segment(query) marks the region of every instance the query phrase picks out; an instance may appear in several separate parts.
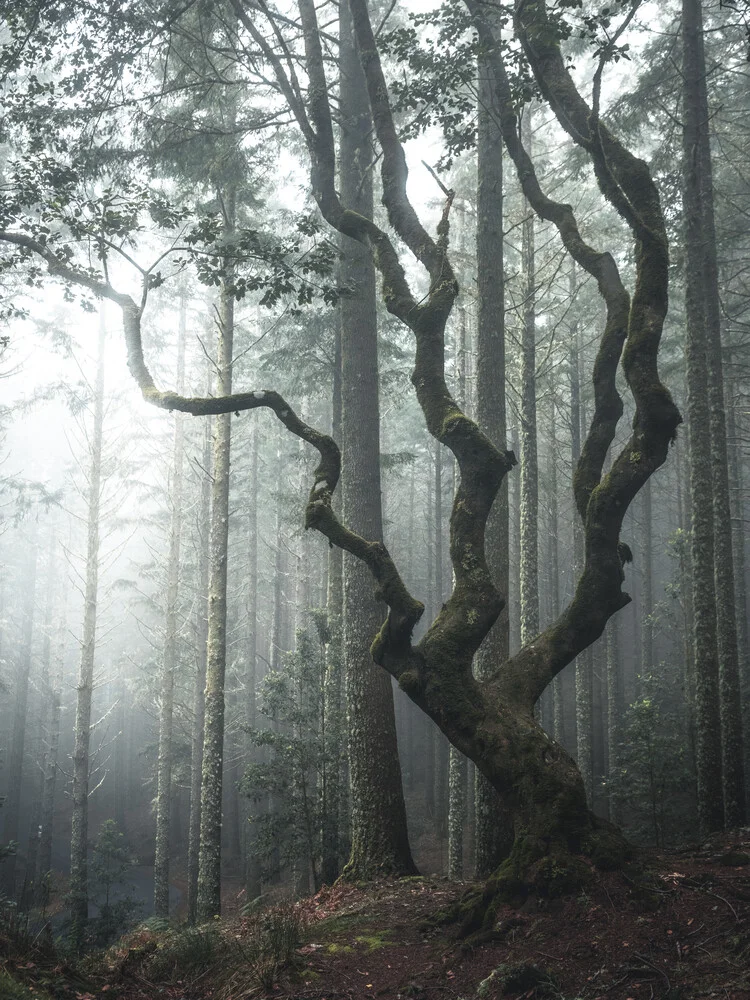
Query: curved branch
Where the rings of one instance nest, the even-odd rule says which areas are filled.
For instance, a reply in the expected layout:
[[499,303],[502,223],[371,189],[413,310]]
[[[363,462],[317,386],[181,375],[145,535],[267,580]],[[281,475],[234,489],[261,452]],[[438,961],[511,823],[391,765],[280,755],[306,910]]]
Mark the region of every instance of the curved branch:
[[589,500],[594,489],[600,481],[608,450],[615,436],[616,428],[623,411],[623,405],[616,384],[616,373],[627,334],[630,300],[612,255],[595,249],[582,238],[572,206],[551,200],[541,189],[533,162],[521,143],[519,122],[502,56],[492,28],[485,18],[479,0],[465,0],[472,17],[488,64],[494,76],[499,115],[498,123],[508,152],[514,163],[524,193],[536,214],[542,219],[555,225],[566,249],[582,268],[594,278],[606,308],[606,321],[596,358],[593,375],[595,402],[593,417],[574,475],[574,493],[579,516],[585,521]]
[[[549,25],[544,0],[518,0],[515,13],[516,32],[523,45],[539,86],[564,129],[591,155],[602,192],[630,225],[636,240],[636,282],[631,307],[611,255],[593,253],[580,238],[571,208],[550,202],[538,188],[531,163],[520,146],[507,79],[492,36],[474,5],[473,11],[481,39],[489,46],[501,103],[504,140],[517,169],[526,196],[539,214],[555,223],[569,251],[597,280],[609,314],[594,368],[596,410],[575,476],[576,501],[585,525],[586,562],[573,599],[557,621],[509,661],[504,672],[491,683],[496,696],[529,711],[554,676],[603,633],[607,620],[631,599],[622,592],[623,573],[620,534],[625,511],[649,477],[664,461],[682,418],[658,375],[657,356],[667,306],[668,251],[665,227],[657,190],[647,165],[627,150],[593,115],[573,83]],[[600,476],[622,406],[614,381],[621,352],[626,379],[636,405],[633,433],[606,476]],[[466,0],[471,11],[475,0]]]
[[61,260],[50,247],[23,234],[0,231],[0,241],[19,247],[42,258],[47,264],[49,271],[69,283],[83,287],[117,304],[122,312],[128,367],[145,400],[158,408],[199,416],[241,412],[264,407],[270,409],[289,431],[315,448],[320,456],[306,508],[305,526],[319,531],[333,543],[367,564],[379,587],[378,597],[388,605],[389,613],[380,635],[386,637],[391,650],[410,651],[412,630],[424,612],[424,606],[411,596],[386,548],[381,542],[368,542],[341,523],[332,507],[332,496],[339,481],[341,465],[339,447],[333,439],[300,419],[282,396],[274,390],[235,393],[218,397],[188,397],[156,386],[144,356],[141,329],[142,309],[130,295],[118,292],[112,285]]

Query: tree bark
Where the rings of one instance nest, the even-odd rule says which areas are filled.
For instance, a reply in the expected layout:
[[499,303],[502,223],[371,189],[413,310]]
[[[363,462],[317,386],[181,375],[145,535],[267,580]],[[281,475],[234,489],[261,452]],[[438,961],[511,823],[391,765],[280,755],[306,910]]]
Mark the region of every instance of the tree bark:
[[[50,678],[47,730],[48,739],[44,763],[44,778],[41,815],[41,830],[38,861],[37,900],[40,905],[46,896],[45,879],[52,867],[52,849],[60,735],[61,702],[66,640],[66,605],[67,589],[63,586],[58,597],[59,604],[55,615],[54,634],[54,674]],[[51,555],[49,572],[54,579],[57,575],[57,564],[54,548]]]
[[82,949],[88,917],[88,811],[90,731],[96,648],[99,570],[100,514],[104,412],[104,359],[106,328],[104,309],[100,308],[99,330],[93,420],[90,439],[89,487],[87,501],[87,547],[85,577],[85,597],[81,652],[77,688],[73,766],[71,845],[71,862],[69,892],[71,923],[71,942],[76,952]]
[[[536,293],[535,216],[529,205],[525,202],[525,216],[522,229],[522,265],[524,277],[523,298],[523,319],[521,353],[521,428],[520,442],[521,456],[520,481],[520,639],[522,646],[530,642],[539,632],[538,518],[538,468],[536,378]],[[523,116],[522,126],[526,148],[531,156],[533,120],[532,107],[528,105]]]
[[703,835],[723,828],[722,786],[715,777],[722,772],[722,746],[719,701],[719,677],[716,598],[714,575],[714,529],[709,392],[704,267],[705,240],[700,143],[702,106],[700,81],[705,69],[703,57],[702,19],[699,0],[683,0],[683,199],[686,257],[687,375],[690,428],[690,475],[692,522],[692,555],[694,634],[696,683],[696,751],[699,827]]
[[[172,476],[168,497],[171,506],[168,555],[166,573],[165,635],[160,686],[160,714],[157,779],[156,824],[154,878],[154,916],[169,918],[170,853],[172,848],[170,826],[172,802],[173,734],[174,688],[179,629],[178,608],[182,522],[183,482],[184,416],[178,413],[174,417],[172,460]],[[186,324],[186,296],[184,291],[180,294],[177,349],[177,392],[184,392]]]
[[[221,848],[226,655],[227,595],[231,430],[232,412],[222,414],[215,420],[212,473],[206,686],[201,795],[201,814],[197,908],[198,922],[209,921],[221,912]],[[232,266],[228,263],[229,274],[222,285],[217,350],[217,390],[222,395],[231,394],[234,330],[234,299],[232,289]],[[236,187],[230,184],[224,192],[224,239],[230,241],[234,233],[236,209]]]
[[[254,421],[252,434],[250,483],[247,534],[248,555],[247,566],[248,587],[247,598],[247,626],[245,692],[245,724],[254,730],[258,724],[257,701],[258,671],[258,632],[259,626],[258,603],[258,531],[259,482],[258,475],[259,453],[259,441],[258,424]],[[252,810],[250,800],[247,800],[247,806],[243,812],[244,822],[245,886],[247,903],[262,895],[261,866],[257,843],[257,832],[251,817]],[[247,762],[252,761],[258,752],[249,734],[245,741],[245,757]]]
[[[721,337],[721,311],[714,211],[714,197],[705,58],[701,23],[697,39],[690,33],[690,19],[687,32],[692,36],[684,48],[688,72],[697,71],[699,105],[696,118],[686,128],[697,126],[697,149],[701,211],[703,266],[711,453],[711,478],[713,489],[714,535],[714,570],[716,599],[720,713],[722,741],[722,783],[725,827],[735,828],[744,824],[746,817],[745,786],[738,638],[737,630],[729,480],[729,464],[725,410],[723,359]],[[690,17],[702,18],[701,0],[685,0],[695,8]],[[692,63],[693,47],[696,41],[700,47],[698,64]],[[694,85],[692,81],[685,81],[686,90]]]
[[[481,430],[498,449],[506,449],[506,402],[504,245],[503,222],[503,139],[497,124],[497,104],[492,73],[485,54],[478,57],[477,208],[476,250],[477,266],[477,296],[476,420]],[[475,874],[483,878],[495,869],[509,849],[512,836],[509,826],[509,814],[481,770],[475,771]],[[509,513],[507,481],[502,481],[487,521],[485,541],[487,560],[494,584],[500,594],[507,595],[509,582]],[[502,610],[478,651],[474,670],[479,681],[487,680],[509,655],[510,629],[507,605]]]
[[[382,621],[383,607],[373,600],[369,575],[360,561],[344,555],[344,653],[347,688],[352,821],[352,851],[344,872],[348,878],[365,879],[384,874],[409,874],[416,871],[409,847],[397,744],[391,680],[382,668],[373,665],[369,647]],[[377,327],[375,272],[369,250],[347,240],[346,254],[342,262],[342,283],[353,292],[341,301],[343,516],[354,531],[382,542],[382,524],[379,431]],[[365,218],[372,218],[373,206],[370,133],[372,126],[365,82],[355,47],[348,7],[341,5],[340,50],[341,100],[340,180],[343,199]]]
[[[23,779],[26,739],[29,682],[32,663],[32,644],[34,632],[34,622],[37,558],[36,520],[33,523],[25,573],[26,586],[23,603],[21,637],[16,670],[11,749],[8,772],[8,794],[3,804],[4,818],[4,840],[18,846],[20,816],[21,794],[24,784]],[[15,852],[8,855],[0,868],[1,886],[4,893],[12,900],[16,901],[16,879],[17,857]]]
[[[201,793],[205,715],[205,689],[207,666],[208,598],[210,555],[211,485],[213,418],[207,417],[204,425],[198,521],[198,554],[197,607],[195,638],[196,658],[193,697],[193,714],[191,739],[190,806],[188,838],[188,924],[195,924],[197,917],[197,908],[201,815]],[[210,362],[208,368],[206,395],[211,396],[213,382]]]
[[[326,598],[329,638],[326,650],[323,717],[324,767],[322,790],[322,850],[321,877],[324,884],[332,885],[339,875],[341,858],[341,839],[339,825],[339,814],[343,797],[342,758],[346,753],[344,745],[342,669],[343,550],[331,546],[328,551],[328,581]],[[334,333],[334,357],[332,387],[332,437],[341,441],[342,402],[341,393],[341,322],[337,322]]]

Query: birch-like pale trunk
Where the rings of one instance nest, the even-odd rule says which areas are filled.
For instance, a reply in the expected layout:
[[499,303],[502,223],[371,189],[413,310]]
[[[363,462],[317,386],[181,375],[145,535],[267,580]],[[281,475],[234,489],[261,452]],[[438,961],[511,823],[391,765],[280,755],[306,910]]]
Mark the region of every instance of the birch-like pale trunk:
[[48,869],[43,868],[40,863],[41,842],[46,811],[49,807],[47,800],[47,779],[55,718],[59,704],[59,690],[52,682],[52,641],[55,593],[57,578],[56,547],[57,543],[54,525],[50,532],[46,563],[46,572],[39,688],[39,716],[36,736],[38,741],[36,752],[31,754],[32,764],[35,768],[33,797],[30,821],[23,895],[23,909],[35,900],[42,900],[41,884]]
[[[207,417],[203,431],[203,444],[201,462],[202,472],[198,510],[198,550],[197,617],[195,633],[196,658],[193,694],[193,714],[191,740],[190,805],[188,832],[188,924],[195,924],[197,917],[197,908],[201,815],[201,793],[205,712],[205,691],[207,664],[208,613],[208,596],[210,561],[210,534],[212,479],[211,473],[213,453],[213,417]],[[208,367],[206,395],[210,396],[214,387],[210,362]]]
[[[221,913],[221,866],[226,650],[227,608],[227,575],[229,520],[231,427],[232,412],[218,415],[215,420],[212,467],[206,685],[201,794],[201,811],[199,865],[196,915],[199,923],[210,920]],[[226,395],[232,392],[232,375],[235,301],[232,291],[232,262],[226,266],[229,273],[222,283],[218,328],[216,374],[218,395]],[[231,183],[223,193],[224,239],[231,240],[235,229],[236,187]]]
[[[258,511],[259,481],[258,475],[259,453],[259,437],[257,419],[253,426],[251,445],[250,486],[250,497],[247,520],[247,622],[245,696],[245,724],[252,729],[257,728],[258,718],[257,708],[258,664],[258,630],[259,626],[258,603]],[[246,900],[250,902],[261,895],[261,865],[257,845],[257,828],[251,820],[252,806],[248,799],[248,805],[243,812],[244,818],[244,865]],[[245,753],[247,763],[258,753],[249,733],[245,740]]]
[[84,613],[81,650],[77,685],[73,761],[70,882],[68,895],[71,921],[71,942],[75,951],[81,951],[88,918],[88,798],[89,794],[91,717],[96,653],[99,574],[100,521],[104,411],[104,358],[106,333],[105,312],[100,308],[98,347],[93,407],[93,421],[90,434],[87,509],[87,547],[85,573]]
[[[166,572],[165,634],[160,685],[159,744],[158,748],[154,880],[154,913],[156,917],[169,918],[172,791],[174,687],[179,635],[178,606],[182,525],[184,446],[184,415],[176,413],[174,419],[172,458],[172,475],[167,499],[171,506],[170,515],[169,543]],[[177,348],[177,384],[179,393],[184,391],[186,328],[186,292],[180,294]]]
[[[67,604],[67,587],[63,584],[58,595],[58,606],[55,615],[53,669],[50,679],[47,731],[47,744],[44,762],[44,772],[41,814],[41,824],[37,872],[37,903],[43,906],[46,896],[46,879],[52,868],[52,850],[60,740],[62,687],[67,637],[66,608]],[[56,545],[50,561],[50,574],[57,579]]]

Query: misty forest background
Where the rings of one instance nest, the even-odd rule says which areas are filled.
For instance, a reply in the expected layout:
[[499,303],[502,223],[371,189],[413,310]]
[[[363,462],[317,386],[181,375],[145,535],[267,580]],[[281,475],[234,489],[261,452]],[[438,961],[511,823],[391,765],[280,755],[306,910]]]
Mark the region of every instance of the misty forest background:
[[[3,324],[0,354],[0,684],[1,906],[45,918],[80,943],[103,944],[144,916],[205,919],[213,903],[200,901],[201,779],[206,729],[206,672],[211,656],[225,665],[220,859],[223,909],[234,912],[265,893],[304,896],[333,881],[349,862],[352,877],[417,869],[466,880],[493,867],[474,767],[367,655],[382,612],[368,577],[303,521],[316,456],[267,410],[195,418],[150,408],[127,372],[120,311],[85,291],[49,281],[32,261],[15,259],[1,272]],[[0,129],[0,185],[54,190],[89,239],[95,220],[115,284],[125,285],[172,246],[152,275],[143,340],[156,381],[193,397],[239,389],[277,389],[307,423],[350,441],[350,465],[365,482],[365,503],[382,496],[383,538],[430,623],[450,593],[449,518],[456,482],[455,460],[427,431],[411,383],[413,335],[377,304],[377,355],[341,381],[348,332],[341,313],[359,300],[359,278],[341,264],[340,237],[325,227],[312,200],[305,156],[283,95],[244,35],[233,4],[187,5],[166,31],[145,42],[140,21],[122,4],[120,66],[82,10],[42,43],[49,58],[32,78],[31,61],[3,62],[7,115]],[[747,521],[750,516],[750,145],[747,36],[741,9],[705,3],[705,83],[721,337],[718,366],[685,349],[692,275],[683,212],[685,104],[681,9],[644,3],[609,55],[602,101],[608,121],[653,166],[670,230],[673,276],[660,370],[686,420],[666,464],[641,491],[626,515],[623,536],[632,553],[624,584],[633,602],[609,621],[605,635],[558,676],[537,705],[542,725],[577,760],[593,810],[617,823],[637,843],[663,848],[745,820],[750,712]],[[572,595],[583,561],[583,537],[573,500],[572,475],[593,410],[591,371],[604,312],[593,281],[569,258],[552,226],[534,217],[511,167],[490,181],[501,224],[488,244],[476,144],[492,132],[492,113],[476,92],[476,41],[451,3],[427,17],[411,5],[371,5],[410,162],[410,195],[433,231],[452,188],[451,252],[461,291],[447,330],[446,371],[455,398],[476,417],[478,376],[487,360],[479,340],[481,267],[500,263],[494,284],[504,296],[504,401],[507,443],[520,462],[507,480],[509,646],[512,652],[555,618]],[[522,133],[546,190],[573,205],[589,241],[611,247],[624,223],[599,200],[591,170],[528,83]],[[697,584],[693,538],[695,412],[708,428],[716,550]],[[566,46],[582,80],[590,77],[592,36],[620,21],[583,6]],[[39,152],[43,182],[22,173],[35,136],[55,127],[80,153],[75,173]],[[726,750],[710,760],[720,809],[699,808],[699,729],[709,717]],[[706,623],[706,579],[714,623],[715,686],[696,684],[696,617]],[[329,72],[346,58],[336,4],[321,7]],[[380,821],[397,826],[402,792],[409,840],[399,856],[374,844]],[[367,143],[359,149],[380,216],[376,158]],[[0,36],[5,55],[24,26],[12,8]],[[708,374],[703,418],[687,395]],[[280,10],[275,22],[294,39],[293,12]],[[625,241],[616,260],[627,276],[634,266]],[[357,441],[374,437],[380,448],[356,458]],[[345,131],[345,88],[331,90]],[[358,677],[377,670],[377,682],[363,690]]]

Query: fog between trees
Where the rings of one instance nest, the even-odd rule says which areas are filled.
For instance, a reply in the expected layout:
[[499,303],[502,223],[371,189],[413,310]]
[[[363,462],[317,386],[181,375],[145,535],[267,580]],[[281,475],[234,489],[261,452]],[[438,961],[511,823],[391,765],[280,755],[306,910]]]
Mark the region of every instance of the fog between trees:
[[51,920],[75,950],[107,942],[144,915],[202,922],[266,896],[310,894],[331,881],[440,871],[457,880],[494,875],[496,892],[572,892],[586,866],[612,867],[632,844],[672,845],[746,823],[748,702],[747,515],[747,44],[742,10],[684,0],[682,6],[483,7],[470,0],[417,13],[399,6],[271,6],[235,1],[210,6],[164,2],[108,10],[5,4],[1,56],[6,113],[0,134],[2,338],[0,352],[0,790],[2,906]]

